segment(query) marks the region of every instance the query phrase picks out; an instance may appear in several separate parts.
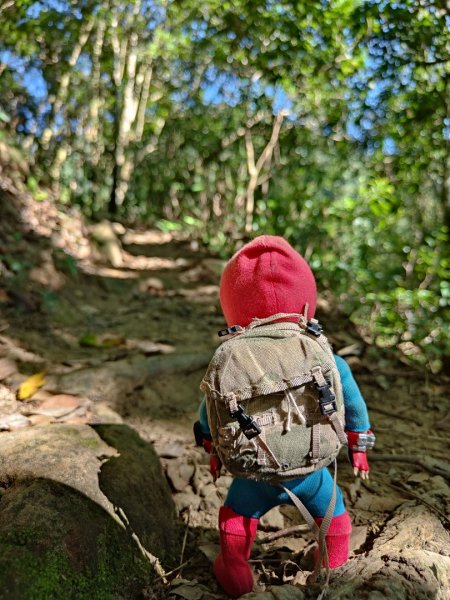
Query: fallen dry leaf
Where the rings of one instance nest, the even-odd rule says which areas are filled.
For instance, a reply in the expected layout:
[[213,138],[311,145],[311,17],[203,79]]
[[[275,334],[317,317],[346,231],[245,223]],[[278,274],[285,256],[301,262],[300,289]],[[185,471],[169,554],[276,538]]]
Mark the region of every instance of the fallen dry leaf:
[[220,551],[220,547],[219,544],[210,543],[206,543],[198,546],[198,548],[206,557],[211,563],[216,559]]
[[211,593],[207,588],[196,580],[189,581],[180,579],[180,580],[172,582],[173,589],[169,593],[170,596],[177,596],[187,600],[209,600],[217,597],[216,595]]
[[52,417],[61,417],[75,410],[82,404],[83,400],[79,397],[66,394],[56,394],[45,400],[38,406],[30,409],[30,414],[51,416]]
[[46,390],[41,388],[34,394],[32,399],[33,403],[37,402],[41,402],[53,396],[54,394]]
[[58,417],[58,422],[72,422],[73,419],[82,419],[85,423],[87,420],[88,406],[84,405],[79,407],[74,410],[69,412],[62,416]]
[[17,393],[17,399],[22,401],[32,397],[39,388],[44,384],[46,372],[42,371],[31,376],[24,381],[19,387]]
[[126,342],[126,347],[131,349],[135,349],[141,351],[144,355],[165,354],[174,352],[175,348],[171,345],[154,342],[147,340],[132,339],[128,339]]
[[112,347],[116,347],[124,344],[126,340],[122,337],[118,336],[107,335],[103,336],[97,336],[94,334],[89,333],[82,336],[79,340],[79,345],[84,347],[107,348]]

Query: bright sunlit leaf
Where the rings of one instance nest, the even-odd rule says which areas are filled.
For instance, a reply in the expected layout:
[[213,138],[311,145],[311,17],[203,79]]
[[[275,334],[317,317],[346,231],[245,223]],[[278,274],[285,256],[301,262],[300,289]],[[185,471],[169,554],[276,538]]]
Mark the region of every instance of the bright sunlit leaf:
[[41,371],[31,376],[24,381],[20,386],[17,392],[17,399],[22,401],[31,398],[44,383],[45,379],[46,371]]

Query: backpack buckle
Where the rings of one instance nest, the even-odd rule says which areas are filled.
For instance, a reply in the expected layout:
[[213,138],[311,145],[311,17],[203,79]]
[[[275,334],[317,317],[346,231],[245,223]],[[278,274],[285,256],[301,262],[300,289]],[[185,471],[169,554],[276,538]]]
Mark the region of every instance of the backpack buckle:
[[231,417],[236,419],[238,421],[240,428],[246,437],[250,440],[257,436],[261,433],[261,429],[254,418],[249,415],[245,413],[244,408],[238,404],[237,411],[230,412]]
[[328,416],[336,412],[337,408],[335,399],[336,399],[335,395],[331,392],[331,388],[328,384],[323,386],[316,386],[319,393],[319,404],[321,412],[324,416]]
[[218,331],[218,336],[221,337],[234,334],[239,333],[243,331],[243,328],[239,325],[234,325],[232,326]]
[[315,319],[312,319],[307,322],[306,327],[306,331],[316,337],[318,337],[323,334],[323,329],[320,323]]

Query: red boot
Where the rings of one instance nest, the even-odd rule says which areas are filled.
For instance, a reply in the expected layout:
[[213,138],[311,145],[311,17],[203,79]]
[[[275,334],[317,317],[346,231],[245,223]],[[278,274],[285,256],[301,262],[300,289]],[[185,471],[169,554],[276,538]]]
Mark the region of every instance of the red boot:
[[[346,512],[341,515],[332,518],[325,540],[328,553],[329,567],[332,569],[339,567],[347,562],[349,556],[350,536],[352,528],[349,514]],[[324,518],[314,518],[315,522],[320,526]],[[317,561],[318,550],[316,552],[316,559]]]
[[228,507],[222,506],[219,512],[219,524],[221,551],[214,564],[214,573],[220,585],[231,598],[237,598],[251,591],[254,583],[253,575],[248,562],[251,550],[256,534],[258,519],[241,516]]

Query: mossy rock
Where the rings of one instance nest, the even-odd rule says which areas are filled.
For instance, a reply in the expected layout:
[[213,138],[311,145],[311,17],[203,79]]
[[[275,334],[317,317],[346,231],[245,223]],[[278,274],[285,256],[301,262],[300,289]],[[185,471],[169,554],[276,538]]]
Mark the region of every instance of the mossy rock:
[[95,430],[104,441],[119,452],[118,456],[112,458],[102,465],[99,480],[100,489],[116,507],[120,507],[127,517],[131,530],[136,534],[143,545],[166,565],[173,569],[177,564],[181,549],[180,528],[176,509],[159,459],[152,446],[147,443],[131,428],[123,425],[108,424],[94,426]]
[[124,529],[100,506],[81,493],[61,483],[47,479],[36,478],[16,481],[4,492],[0,505],[0,598],[11,600],[92,599],[98,600],[136,598],[144,585],[149,585],[154,576],[153,570],[136,545],[124,533]]
[[97,426],[98,432],[88,426],[50,425],[0,435],[0,599],[36,600],[67,599],[131,599],[141,597],[142,588],[150,589],[156,576],[147,556],[149,552],[166,566],[175,564],[180,552],[180,529],[173,501],[158,458],[152,446],[143,441],[133,429],[123,425]]

